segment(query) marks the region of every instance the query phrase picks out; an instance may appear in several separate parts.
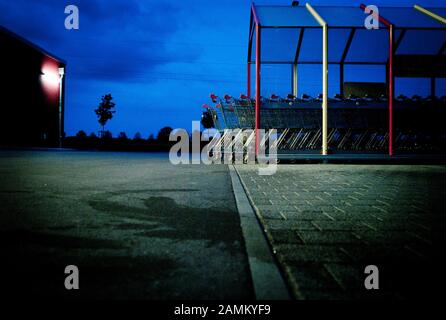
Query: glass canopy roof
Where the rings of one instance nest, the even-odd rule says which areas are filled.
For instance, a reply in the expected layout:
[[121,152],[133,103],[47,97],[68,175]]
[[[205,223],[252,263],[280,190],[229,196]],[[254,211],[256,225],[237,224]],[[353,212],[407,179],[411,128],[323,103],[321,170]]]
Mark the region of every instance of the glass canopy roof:
[[[261,28],[261,63],[266,64],[315,64],[322,63],[322,28],[310,13],[305,6],[253,6]],[[328,26],[328,50],[329,64],[385,64],[388,58],[388,52],[389,38],[388,27],[381,23],[378,30],[369,30],[364,27],[364,22],[367,15],[360,7],[313,7],[316,11],[326,22]],[[446,54],[445,46],[446,42],[446,25],[422,13],[411,7],[379,7],[379,15],[394,25],[395,33],[394,42],[396,47],[395,54]],[[250,51],[249,62],[255,62],[255,40],[254,23],[251,28]],[[431,11],[446,18],[446,8],[427,8]]]

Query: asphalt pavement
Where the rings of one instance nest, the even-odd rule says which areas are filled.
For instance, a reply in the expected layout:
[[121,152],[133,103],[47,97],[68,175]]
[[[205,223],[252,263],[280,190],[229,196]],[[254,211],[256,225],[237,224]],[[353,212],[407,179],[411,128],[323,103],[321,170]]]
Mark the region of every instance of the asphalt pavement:
[[[240,223],[227,166],[221,165],[171,165],[166,154],[53,151],[0,151],[0,244],[2,251],[1,267],[2,289],[9,297],[34,298],[143,299],[239,299],[254,298],[254,293]],[[64,270],[67,265],[76,265],[79,269],[79,290],[66,290],[64,285],[65,275]]]

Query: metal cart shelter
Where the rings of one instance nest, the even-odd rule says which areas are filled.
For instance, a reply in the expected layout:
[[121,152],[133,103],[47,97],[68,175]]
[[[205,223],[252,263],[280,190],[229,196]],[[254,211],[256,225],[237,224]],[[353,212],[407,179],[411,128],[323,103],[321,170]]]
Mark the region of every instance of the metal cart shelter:
[[[261,72],[262,64],[290,65],[291,90],[294,97],[299,95],[299,65],[322,65],[322,82],[320,103],[322,107],[322,146],[321,155],[328,155],[328,110],[330,106],[328,94],[329,80],[328,73],[329,65],[339,65],[339,94],[344,95],[344,75],[345,65],[365,65],[386,68],[386,78],[388,114],[388,155],[393,156],[394,129],[395,77],[431,78],[431,95],[436,96],[436,78],[446,78],[446,8],[423,8],[417,5],[413,7],[379,7],[379,17],[364,5],[357,7],[314,7],[309,4],[294,6],[260,6],[253,3],[251,9],[247,66],[247,98],[251,100],[251,73],[254,65],[255,94],[252,100],[255,107],[255,150],[258,155],[260,141],[258,129],[262,128],[261,109],[261,89],[262,85]],[[365,27],[365,19],[373,13],[379,22],[378,29],[370,29]]]

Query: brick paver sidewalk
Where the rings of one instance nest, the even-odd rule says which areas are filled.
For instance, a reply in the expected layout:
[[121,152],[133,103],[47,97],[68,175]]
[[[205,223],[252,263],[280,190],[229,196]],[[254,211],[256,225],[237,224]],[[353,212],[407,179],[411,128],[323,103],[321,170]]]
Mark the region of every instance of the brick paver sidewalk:
[[[256,166],[238,165],[237,169],[250,199],[264,227],[286,278],[295,297],[299,299],[313,299],[390,298],[394,299],[436,297],[436,290],[443,292],[440,283],[443,277],[442,260],[445,242],[446,218],[446,166],[302,165],[280,165],[277,174],[270,176],[259,176]],[[364,286],[364,267],[372,264],[378,266],[380,278],[380,290],[366,290]]]

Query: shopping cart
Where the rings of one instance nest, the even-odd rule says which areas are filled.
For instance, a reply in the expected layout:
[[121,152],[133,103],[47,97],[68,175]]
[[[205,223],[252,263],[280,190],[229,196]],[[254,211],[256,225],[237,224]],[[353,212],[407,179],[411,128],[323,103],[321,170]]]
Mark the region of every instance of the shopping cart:
[[[329,149],[335,151],[360,151],[383,152],[388,148],[388,101],[386,97],[373,98],[366,96],[362,98],[353,96],[346,98],[337,95],[334,99],[329,99],[328,118],[328,141]],[[297,98],[291,95],[281,98],[274,94],[267,98],[261,97],[260,116],[260,128],[265,130],[276,129],[279,135],[277,141],[279,150],[313,150],[320,149],[322,138],[322,118],[321,97],[312,98],[307,95]],[[438,123],[430,125],[432,121],[437,122],[446,117],[446,98],[439,98],[433,97],[423,98],[416,96],[409,98],[401,96],[395,101],[394,112],[394,148],[406,151],[433,150],[446,145],[446,135],[439,132],[432,132],[431,126],[437,128],[442,128]],[[253,130],[255,126],[255,100],[242,95],[238,99],[227,95],[221,98],[211,94],[211,99],[215,104],[212,109],[215,126],[218,130],[231,129]],[[248,140],[254,139],[254,134]]]

